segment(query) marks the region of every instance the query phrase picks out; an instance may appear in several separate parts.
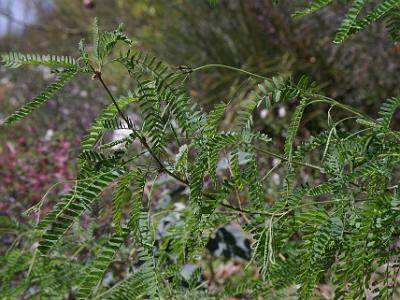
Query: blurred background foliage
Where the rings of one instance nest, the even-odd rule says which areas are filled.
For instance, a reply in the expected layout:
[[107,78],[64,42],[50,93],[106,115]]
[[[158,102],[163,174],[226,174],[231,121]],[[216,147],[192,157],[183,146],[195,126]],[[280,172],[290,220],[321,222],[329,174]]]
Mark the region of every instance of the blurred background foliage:
[[[332,37],[346,10],[346,6],[339,2],[335,5],[306,18],[294,19],[290,16],[297,9],[305,6],[308,1],[279,1],[278,5],[269,0],[241,1],[237,0],[221,1],[216,5],[212,5],[206,0],[187,1],[131,0],[97,0],[69,1],[17,0],[25,3],[26,12],[35,16],[32,24],[28,24],[6,12],[0,12],[2,17],[8,17],[8,22],[19,24],[19,32],[5,32],[0,44],[0,51],[17,50],[23,52],[47,53],[49,49],[58,54],[73,54],[81,37],[88,37],[91,19],[97,15],[105,30],[114,28],[119,22],[124,22],[129,35],[134,37],[141,48],[164,59],[173,66],[186,65],[192,67],[210,63],[220,63],[242,68],[258,74],[267,75],[279,73],[306,74],[319,83],[327,96],[349,103],[362,104],[365,109],[374,111],[380,100],[398,94],[399,66],[399,47],[389,40],[383,23],[374,24],[366,31],[351,38],[347,43],[336,45],[332,43]],[[206,106],[211,102],[246,97],[246,91],[238,91],[241,81],[248,79],[226,70],[213,70],[196,76],[189,84],[193,96]],[[40,83],[29,79],[38,77],[24,72],[23,77],[11,81],[22,85],[33,94],[40,89]],[[91,93],[93,87],[85,85],[85,91],[81,95],[97,101],[90,101],[91,107],[85,108],[90,111],[101,105],[102,97]],[[126,88],[128,83],[124,80],[124,74],[116,69],[108,80],[118,88]],[[63,99],[61,106],[72,111],[75,104]],[[31,96],[23,93],[18,85],[12,92],[21,91],[20,99]]]
[[[338,1],[332,6],[306,18],[296,19],[291,17],[293,12],[306,5],[308,1],[281,0],[278,4],[271,0],[222,0],[213,6],[208,0],[52,0],[0,0],[0,52],[17,51],[24,53],[44,53],[74,56],[79,40],[83,37],[89,40],[91,20],[97,16],[103,29],[110,30],[121,22],[125,23],[125,30],[140,48],[163,59],[174,67],[188,66],[195,67],[211,63],[231,65],[264,76],[287,74],[296,77],[306,74],[318,83],[323,94],[345,103],[354,105],[372,116],[376,116],[377,109],[384,99],[400,94],[400,46],[390,41],[383,23],[378,22],[339,45],[331,43],[334,33],[346,11],[345,1]],[[0,184],[0,214],[19,221],[23,218],[22,212],[40,200],[42,195],[57,181],[68,182],[76,172],[74,158],[78,152],[79,143],[84,131],[108,101],[107,97],[94,81],[81,80],[73,83],[31,117],[11,128],[2,128],[0,132],[0,178],[7,181]],[[251,87],[259,82],[244,75],[223,69],[215,69],[203,72],[196,72],[187,83],[190,94],[202,106],[208,109],[215,103],[232,101],[234,107],[250,96]],[[11,72],[0,69],[0,119],[36,95],[55,76],[46,68],[27,68]],[[260,110],[255,120],[259,129],[279,139],[288,123],[291,107],[281,106],[272,111]],[[130,88],[129,79],[117,64],[110,64],[104,76],[116,95]],[[306,114],[301,134],[306,137],[311,132],[325,126],[326,120],[321,119],[321,109],[326,110],[330,107],[321,107]],[[234,115],[234,110],[226,115],[225,124],[230,124]],[[65,186],[60,186],[51,193],[61,193]],[[48,164],[49,155],[58,157],[51,157],[52,164]]]

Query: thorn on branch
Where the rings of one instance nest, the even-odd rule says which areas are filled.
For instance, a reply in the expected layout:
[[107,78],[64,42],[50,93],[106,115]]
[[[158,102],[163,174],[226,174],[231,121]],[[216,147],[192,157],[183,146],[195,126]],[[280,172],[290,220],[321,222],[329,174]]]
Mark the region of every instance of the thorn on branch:
[[193,69],[188,66],[184,65],[180,65],[182,66],[177,66],[176,69],[177,69],[183,73],[192,73]]
[[97,70],[92,71],[94,72],[92,76],[92,80],[94,80],[100,78],[101,78],[101,72]]

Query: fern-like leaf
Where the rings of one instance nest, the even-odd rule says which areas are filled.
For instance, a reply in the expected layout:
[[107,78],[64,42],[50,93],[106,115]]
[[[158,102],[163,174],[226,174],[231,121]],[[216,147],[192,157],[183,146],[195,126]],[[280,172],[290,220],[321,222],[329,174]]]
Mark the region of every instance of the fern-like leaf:
[[189,114],[191,110],[189,106],[190,97],[187,96],[184,85],[178,75],[180,75],[170,71],[169,67],[165,65],[162,61],[152,56],[143,54],[142,52],[137,51],[133,53],[128,52],[126,56],[119,60],[125,65],[132,76],[135,80],[141,77],[136,75],[140,72],[142,76],[147,73],[155,80],[156,88],[156,92],[167,104],[167,106],[172,114],[176,117],[177,121],[184,131],[189,132],[192,126]]
[[76,73],[75,68],[70,70],[64,71],[58,79],[47,87],[41,94],[33,99],[28,103],[6,118],[4,124],[11,124],[22,119],[36,110],[45,102],[57,93],[67,82],[71,80]]
[[257,106],[257,102],[252,100],[245,100],[240,103],[240,109],[238,113],[237,122],[237,127],[241,129],[246,131],[250,131],[253,124],[253,117],[252,115],[254,110]]
[[395,42],[400,42],[400,10],[399,8],[395,8],[390,11],[391,12],[387,14],[385,18],[386,27],[389,32],[390,38]]
[[112,216],[114,225],[116,229],[117,233],[122,234],[121,217],[121,211],[123,203],[128,201],[132,195],[132,193],[129,189],[130,184],[138,175],[136,171],[126,173],[124,176],[122,176],[117,187],[115,191],[114,196],[112,203]]
[[227,133],[221,133],[216,135],[207,142],[207,149],[208,171],[213,181],[214,185],[217,185],[216,173],[218,161],[220,156],[220,152],[228,145],[234,145],[240,141],[240,137],[238,134],[229,132]]
[[125,279],[120,282],[115,286],[102,295],[102,299],[109,300],[129,300],[142,299],[146,293],[147,287],[144,281],[145,276],[143,272],[140,271],[130,275]]
[[257,89],[253,93],[256,99],[258,106],[260,102],[264,102],[267,109],[269,109],[278,103],[291,102],[298,98],[306,98],[314,94],[316,89],[316,83],[312,81],[305,76],[300,77],[299,81],[294,81],[291,77],[283,76],[276,76],[269,80],[265,80],[262,84],[258,84]]
[[98,21],[97,17],[95,17],[92,22],[92,44],[94,56],[95,56],[98,60],[100,56],[99,53],[99,43],[100,37]]
[[120,24],[117,29],[112,32],[105,32],[101,34],[98,43],[99,43],[98,56],[98,60],[102,63],[105,58],[109,55],[116,45],[118,41],[121,41],[131,46],[132,42],[123,32],[123,24]]
[[4,64],[7,68],[17,68],[23,65],[42,65],[52,67],[68,68],[72,68],[76,67],[76,62],[74,58],[67,56],[46,55],[34,54],[25,54],[19,53],[12,52],[0,54],[0,64]]
[[211,137],[216,133],[221,119],[225,111],[226,105],[222,104],[217,104],[212,111],[208,113],[207,117],[207,121],[204,128],[205,134],[207,137]]
[[349,33],[351,28],[355,22],[356,19],[358,15],[364,6],[367,0],[354,0],[353,4],[352,5],[348,11],[345,18],[342,23],[335,36],[334,41],[336,43],[340,43],[349,36]]
[[106,187],[124,173],[122,170],[110,170],[94,177],[93,179],[84,181],[76,186],[74,192],[70,193],[68,198],[63,200],[61,207],[56,206],[56,210],[57,214],[50,213],[52,219],[46,218],[46,224],[50,224],[43,235],[43,239],[40,241],[38,249],[45,254],[49,251],[73,223],[90,205],[100,194],[103,190]]
[[313,0],[309,8],[295,12],[294,15],[296,17],[301,17],[312,13],[319,10],[328,5],[332,3],[333,0]]
[[391,121],[394,114],[396,110],[400,105],[400,97],[395,97],[388,99],[381,107],[378,113],[381,117],[376,121],[382,126],[384,130],[389,130]]
[[301,120],[307,103],[305,100],[302,100],[300,104],[296,107],[296,109],[293,114],[292,119],[289,126],[284,146],[284,151],[285,157],[288,161],[288,165],[291,166],[293,158],[293,146],[298,129],[300,125]]
[[382,0],[377,6],[364,17],[356,21],[351,28],[349,32],[350,34],[354,34],[370,25],[372,23],[376,21],[381,18],[387,14],[392,14],[394,8],[396,8],[400,6],[400,2],[397,0]]
[[[92,150],[98,140],[105,129],[104,123],[109,120],[114,120],[114,119],[118,113],[118,109],[116,108],[114,104],[109,104],[103,111],[100,116],[96,118],[92,125],[90,129],[87,130],[87,133],[83,139],[81,145],[81,150]],[[121,109],[133,102],[139,101],[137,97],[121,97],[116,100],[118,105]]]
[[[76,295],[77,299],[90,299],[90,297],[93,293],[93,289],[98,283],[102,278],[107,268],[112,261],[116,253],[119,249],[123,243],[125,239],[125,235],[114,234],[108,241],[105,246],[103,246],[100,252],[94,259],[90,264],[86,273],[78,290]],[[127,233],[127,228],[125,228],[125,233]]]
[[257,160],[257,159],[253,145],[247,145],[246,150],[247,155],[246,159],[248,162],[244,174],[248,186],[252,188],[249,189],[249,207],[256,210],[264,208],[265,204],[265,194],[262,183],[259,170],[259,166]]
[[164,131],[161,113],[161,106],[160,99],[156,92],[154,82],[139,82],[139,103],[142,110],[143,120],[143,130],[146,135],[149,139],[152,144],[152,148],[154,152],[158,155],[163,154],[163,149],[165,145],[164,135]]

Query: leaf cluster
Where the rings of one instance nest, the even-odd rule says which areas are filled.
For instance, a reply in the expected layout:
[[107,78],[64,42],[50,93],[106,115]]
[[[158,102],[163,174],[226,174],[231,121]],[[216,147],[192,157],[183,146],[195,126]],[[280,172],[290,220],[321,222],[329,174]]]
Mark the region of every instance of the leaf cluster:
[[[42,218],[33,231],[39,243],[34,253],[12,249],[4,259],[1,278],[3,298],[10,299],[19,295],[60,298],[67,291],[79,299],[189,299],[220,299],[231,295],[248,294],[253,298],[260,296],[269,299],[297,296],[305,300],[318,296],[318,286],[323,282],[330,282],[336,298],[362,299],[367,291],[381,298],[389,298],[396,292],[399,225],[400,193],[397,186],[395,169],[400,159],[399,144],[400,133],[391,127],[391,121],[400,103],[399,97],[389,99],[382,105],[378,119],[374,119],[353,108],[318,94],[315,83],[304,77],[299,79],[280,76],[264,79],[246,101],[242,102],[234,122],[228,130],[221,130],[221,121],[232,103],[220,103],[208,113],[194,105],[185,88],[185,81],[195,69],[174,70],[160,60],[137,50],[119,27],[113,32],[100,32],[96,20],[93,25],[92,53],[80,42],[78,59],[62,57],[13,54],[1,55],[1,61],[7,67],[20,67],[26,64],[43,64],[55,68],[60,77],[37,97],[7,118],[7,126],[30,115],[77,74],[88,75],[97,81],[111,102],[94,121],[82,143],[79,158],[80,171],[71,190],[61,197],[51,212]],[[193,278],[187,288],[182,286],[181,270],[186,263],[199,265],[209,236],[220,227],[238,218],[251,238],[253,252],[248,267],[259,271],[257,276],[237,284],[229,283],[215,291],[202,290]],[[90,257],[82,267],[64,248],[82,217],[89,211],[93,226],[104,201],[104,193],[113,186],[111,234],[97,247],[89,247]],[[161,240],[156,234],[157,214],[168,213],[168,207],[156,213],[152,210],[152,192],[160,175],[165,177],[167,182],[187,189],[187,195],[181,194],[187,206],[181,212],[181,221],[171,226]],[[296,105],[287,132],[282,154],[277,153],[270,137],[253,129],[253,116],[256,109],[273,107],[287,102]],[[298,132],[307,109],[314,104],[328,107],[326,131],[297,143]],[[132,91],[121,97],[114,96],[103,78],[103,67],[107,60],[124,65],[132,81]],[[369,18],[355,20],[365,1],[355,1],[336,38],[340,42],[351,33],[390,10],[396,1],[383,1]],[[261,167],[265,157],[278,159],[285,176],[279,196],[271,203],[267,202],[268,177],[275,167],[263,175]],[[138,261],[134,266],[129,266],[124,278],[108,289],[102,283],[104,276],[124,248],[129,248],[129,257]],[[109,143],[103,140],[108,131],[121,128],[130,131],[129,137]],[[8,288],[11,278],[22,271],[25,277],[18,285]],[[133,108],[140,113],[141,119],[133,121],[126,115],[126,108]],[[338,108],[350,116],[336,120],[334,113]],[[325,2],[315,2],[306,13],[319,9]],[[125,46],[118,55],[113,51],[118,41]],[[345,122],[353,122],[352,131],[340,126]],[[230,166],[225,170],[219,167],[222,158]],[[307,171],[310,179],[305,182],[300,175]],[[77,277],[73,280],[63,280],[72,273]],[[51,266],[60,260],[60,267]]]

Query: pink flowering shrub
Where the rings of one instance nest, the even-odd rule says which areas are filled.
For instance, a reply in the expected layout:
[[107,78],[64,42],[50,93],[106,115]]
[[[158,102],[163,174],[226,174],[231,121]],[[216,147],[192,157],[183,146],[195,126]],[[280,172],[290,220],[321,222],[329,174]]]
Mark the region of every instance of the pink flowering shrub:
[[[65,138],[49,140],[41,140],[32,145],[24,136],[20,136],[15,143],[11,142],[7,142],[0,147],[0,177],[4,183],[0,185],[0,209],[3,211],[7,210],[16,216],[21,216],[20,212],[37,203],[51,186],[57,182],[61,182],[51,190],[50,195],[54,195],[62,192],[71,187],[71,182],[66,181],[73,178],[73,169],[74,161],[71,157],[70,152],[71,146],[73,142]],[[42,210],[46,211],[50,208],[47,201]]]

